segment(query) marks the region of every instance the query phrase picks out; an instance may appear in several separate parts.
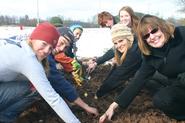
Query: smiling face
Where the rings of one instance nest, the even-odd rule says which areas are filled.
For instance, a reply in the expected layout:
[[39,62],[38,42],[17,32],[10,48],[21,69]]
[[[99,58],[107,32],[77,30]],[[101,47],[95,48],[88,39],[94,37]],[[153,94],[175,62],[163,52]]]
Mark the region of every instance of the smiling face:
[[105,25],[107,26],[105,27],[110,27],[111,28],[114,24],[114,23],[113,19],[109,19],[107,20]]
[[69,41],[68,41],[62,36],[61,35],[56,46],[55,51],[57,53],[64,51],[66,47],[67,47],[71,44],[69,44]]
[[113,42],[114,46],[120,53],[124,53],[128,47],[128,42],[126,38],[125,38],[121,40],[114,40]]
[[130,28],[131,24],[131,17],[129,13],[127,11],[123,10],[122,11],[121,10],[119,14],[120,18],[120,22],[126,26],[129,26]]
[[36,55],[39,60],[40,61],[41,61],[45,58],[51,53],[52,49],[52,45],[44,41],[40,40],[31,40],[32,48]]
[[148,30],[147,34],[146,34],[142,37],[146,39],[144,39],[147,43],[147,44],[154,48],[160,48],[164,46],[165,42],[165,38],[164,34],[160,29],[160,28],[153,29],[149,27],[148,26]]
[[76,28],[73,32],[74,35],[77,40],[79,40],[81,36],[82,32],[82,30],[78,28]]

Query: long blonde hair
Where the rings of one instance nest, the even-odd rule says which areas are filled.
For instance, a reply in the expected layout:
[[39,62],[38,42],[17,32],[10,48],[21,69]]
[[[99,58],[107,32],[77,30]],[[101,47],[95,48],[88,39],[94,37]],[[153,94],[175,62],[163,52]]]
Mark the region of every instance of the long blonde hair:
[[126,49],[123,53],[119,52],[115,47],[115,58],[114,56],[117,65],[121,65],[125,59],[126,57],[127,52],[132,46],[134,39],[133,33],[130,27],[128,27],[121,23],[117,23],[119,24],[115,24],[111,29],[111,34],[113,44],[115,42],[113,41],[126,40],[127,42]]
[[125,60],[128,49],[128,47],[127,47],[124,53],[120,53],[117,49],[115,49],[115,53],[114,58],[116,62],[116,63],[119,67],[124,61]]

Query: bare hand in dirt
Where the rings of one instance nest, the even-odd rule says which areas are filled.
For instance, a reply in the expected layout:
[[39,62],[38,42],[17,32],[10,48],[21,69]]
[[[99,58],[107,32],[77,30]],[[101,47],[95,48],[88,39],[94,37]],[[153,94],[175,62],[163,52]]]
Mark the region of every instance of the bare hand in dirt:
[[107,119],[109,118],[105,115],[107,114],[105,114],[101,116],[99,120],[99,123],[112,123],[114,121]]
[[[104,113],[99,119],[99,123],[106,123],[110,121],[111,121],[111,119],[114,113],[114,111],[109,113],[108,112]],[[108,111],[108,110],[107,109],[107,111]]]
[[87,63],[88,66],[87,71],[89,73],[90,73],[96,68],[97,64],[94,60],[89,60]]
[[86,111],[96,117],[99,115],[98,110],[96,108],[89,106],[86,110]]
[[106,121],[108,118],[107,114],[104,113],[99,119],[99,123],[106,123]]
[[106,123],[111,121],[111,119],[114,114],[114,110],[118,107],[118,104],[115,102],[113,102],[109,107],[105,113],[99,118],[99,123]]

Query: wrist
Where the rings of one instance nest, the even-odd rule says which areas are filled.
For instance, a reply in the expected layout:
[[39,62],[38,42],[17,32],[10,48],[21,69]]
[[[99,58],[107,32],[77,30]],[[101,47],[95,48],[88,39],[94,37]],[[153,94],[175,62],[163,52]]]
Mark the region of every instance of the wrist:
[[95,67],[97,66],[97,62],[95,62],[93,63]]
[[91,60],[95,62],[97,61],[97,57],[95,57]]
[[115,102],[113,102],[109,107],[113,109],[114,111],[118,106],[119,105]]
[[88,111],[89,107],[89,106],[90,105],[86,104],[83,106],[84,110]]

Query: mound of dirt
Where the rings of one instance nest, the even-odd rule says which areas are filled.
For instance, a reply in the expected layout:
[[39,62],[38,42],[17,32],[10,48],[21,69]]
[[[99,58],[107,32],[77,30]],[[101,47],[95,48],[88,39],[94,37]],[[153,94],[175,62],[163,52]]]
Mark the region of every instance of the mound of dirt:
[[[142,90],[127,109],[123,111],[120,109],[118,109],[112,119],[113,120],[106,123],[110,122],[115,123],[185,123],[185,121],[177,121],[168,117],[163,113],[157,109],[153,107],[151,99],[151,97],[147,91],[146,90]],[[98,99],[94,98],[95,94],[103,79],[105,79],[105,78],[109,71],[111,66],[109,65],[102,65],[98,67],[97,67],[95,71],[91,74],[91,79],[83,84],[83,86],[79,87],[77,87],[77,89],[81,98],[87,103],[92,106],[96,107],[99,111],[100,115],[102,115],[113,101],[114,101],[115,96],[116,98],[120,92],[121,92],[122,88],[120,88],[108,95],[104,97]],[[63,123],[63,122],[48,105],[44,100],[40,100],[32,105],[29,109],[22,113],[22,114],[18,119],[16,123]],[[74,105],[70,106],[70,107],[74,113],[80,120],[83,123],[97,123],[99,119],[99,117],[95,117],[86,113],[80,108]]]

